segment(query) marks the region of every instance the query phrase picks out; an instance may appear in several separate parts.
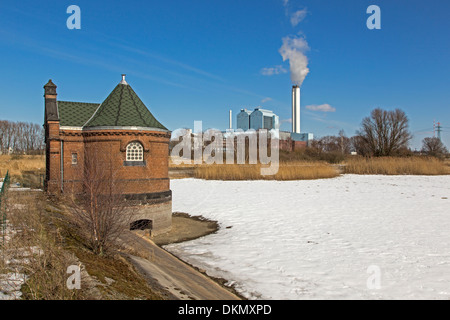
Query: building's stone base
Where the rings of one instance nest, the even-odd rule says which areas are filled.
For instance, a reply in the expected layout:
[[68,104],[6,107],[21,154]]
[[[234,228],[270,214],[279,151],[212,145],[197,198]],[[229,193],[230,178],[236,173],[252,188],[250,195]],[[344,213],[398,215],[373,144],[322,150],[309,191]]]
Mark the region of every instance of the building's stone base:
[[168,232],[171,230],[172,222],[172,201],[171,200],[161,203],[151,204],[147,204],[136,206],[131,207],[133,214],[132,218],[133,222],[141,220],[151,220],[151,232],[150,230],[152,236]]

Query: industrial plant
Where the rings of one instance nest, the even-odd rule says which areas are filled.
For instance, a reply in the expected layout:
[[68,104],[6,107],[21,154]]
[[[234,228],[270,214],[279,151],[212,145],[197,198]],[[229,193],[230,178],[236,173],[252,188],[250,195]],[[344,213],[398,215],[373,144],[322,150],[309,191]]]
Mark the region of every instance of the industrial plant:
[[[301,132],[300,121],[300,88],[297,84],[292,87],[292,127],[291,131],[279,131],[280,148],[289,151],[308,146],[314,137],[313,133]],[[249,130],[253,130],[257,131],[261,129],[271,130],[280,128],[279,116],[272,111],[257,107],[252,111],[242,108],[236,117],[236,129],[245,131]],[[229,129],[233,129],[232,124],[232,112],[230,109]]]
[[[264,109],[260,107],[256,107],[253,111],[243,108],[236,116],[236,128],[233,128],[233,112],[229,109],[229,124],[226,131],[211,129],[204,130],[200,127],[194,128],[194,133],[192,129],[185,128],[171,135],[173,142],[170,147],[173,148],[174,143],[178,143],[181,136],[191,137],[188,140],[196,141],[204,146],[203,138],[207,137],[205,141],[211,141],[211,136],[214,136],[214,142],[218,139],[222,140],[222,143],[216,142],[214,148],[215,152],[225,152],[227,149],[227,139],[231,136],[237,137],[242,134],[248,137],[253,134],[258,134],[261,130],[265,130],[269,131],[274,130],[270,136],[279,138],[279,149],[287,151],[294,151],[309,146],[314,137],[313,133],[305,132],[301,132],[300,125],[300,89],[297,84],[292,87],[292,131],[280,131],[280,123],[279,116],[271,110]],[[195,142],[188,147],[192,152],[195,148]]]

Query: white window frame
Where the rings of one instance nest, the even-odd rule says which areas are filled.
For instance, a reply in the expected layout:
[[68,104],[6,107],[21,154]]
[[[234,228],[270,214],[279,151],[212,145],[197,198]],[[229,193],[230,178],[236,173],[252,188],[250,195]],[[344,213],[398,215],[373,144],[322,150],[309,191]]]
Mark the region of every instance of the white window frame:
[[126,147],[126,161],[129,162],[143,162],[144,160],[143,154],[144,152],[143,146],[140,142],[136,141],[134,141],[129,143]]

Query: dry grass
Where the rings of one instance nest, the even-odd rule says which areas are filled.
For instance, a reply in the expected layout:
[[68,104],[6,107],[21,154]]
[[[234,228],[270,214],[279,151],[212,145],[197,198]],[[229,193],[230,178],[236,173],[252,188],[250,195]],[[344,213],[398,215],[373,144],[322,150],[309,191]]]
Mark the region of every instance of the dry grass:
[[43,155],[0,155],[0,176],[5,176],[7,169],[11,175],[16,176],[21,175],[25,172],[30,171],[45,171],[45,156]]
[[82,293],[77,290],[69,290],[66,285],[67,275],[66,271],[68,266],[77,264],[77,260],[74,255],[63,250],[62,245],[63,240],[58,232],[49,230],[48,226],[50,222],[47,216],[43,214],[43,208],[46,204],[41,192],[8,192],[8,222],[9,236],[3,247],[2,258],[4,259],[3,272],[13,272],[26,275],[27,279],[21,290],[23,294],[22,299],[54,300],[67,299],[78,299],[82,297]]
[[[26,275],[26,282],[21,287],[22,299],[39,300],[71,300],[148,299],[154,300],[163,298],[148,285],[146,279],[142,276],[125,260],[119,254],[99,256],[86,249],[84,245],[69,235],[68,230],[68,223],[63,209],[57,207],[57,204],[48,201],[42,192],[10,191],[8,195],[8,225],[10,230],[8,239],[0,248],[0,274],[18,273]],[[81,290],[68,289],[66,284],[69,276],[66,269],[72,265],[81,265]]]
[[103,300],[163,300],[164,298],[149,287],[145,278],[135,270],[135,268],[124,258],[118,254],[114,256],[101,256],[92,254],[92,252],[86,250],[74,249],[76,255],[83,263],[88,274],[99,283],[95,286],[99,291],[101,296],[96,298]]
[[321,162],[292,162],[288,163],[280,163],[278,172],[274,175],[262,175],[261,172],[262,164],[248,165],[249,164],[241,165],[237,164],[223,165],[204,165],[196,167],[194,175],[197,178],[209,180],[305,180],[331,178],[338,176],[339,172],[332,166]]
[[45,155],[0,155],[0,176],[3,177],[8,170],[11,177],[11,181],[20,183],[21,186],[34,188],[38,188],[42,187],[45,173]]
[[406,158],[384,157],[382,158],[360,158],[350,159],[345,162],[344,173],[357,174],[371,174],[394,175],[443,175],[450,174],[450,168],[449,164],[435,158],[416,157]]
[[[185,159],[187,163],[176,164],[173,156],[169,156],[169,168],[181,168],[179,167],[186,168],[190,168],[198,166],[198,165],[193,163],[194,161],[189,159]],[[179,157],[175,157],[176,160],[179,161],[183,161],[183,158]]]

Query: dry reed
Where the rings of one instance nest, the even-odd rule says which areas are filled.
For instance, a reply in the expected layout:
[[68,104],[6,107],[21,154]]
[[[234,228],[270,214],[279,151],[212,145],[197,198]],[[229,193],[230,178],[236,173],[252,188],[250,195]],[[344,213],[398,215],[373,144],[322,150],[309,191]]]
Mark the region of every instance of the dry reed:
[[317,162],[294,162],[290,163],[280,163],[278,172],[274,175],[262,175],[261,170],[264,166],[260,164],[251,165],[247,164],[211,165],[204,165],[196,167],[194,175],[197,178],[209,180],[305,180],[331,178],[338,176],[339,173],[333,166]]
[[380,158],[357,158],[348,160],[343,167],[344,173],[355,174],[369,174],[392,175],[443,175],[450,174],[450,166],[444,162],[435,158],[425,158],[415,157],[407,158],[385,157]]

